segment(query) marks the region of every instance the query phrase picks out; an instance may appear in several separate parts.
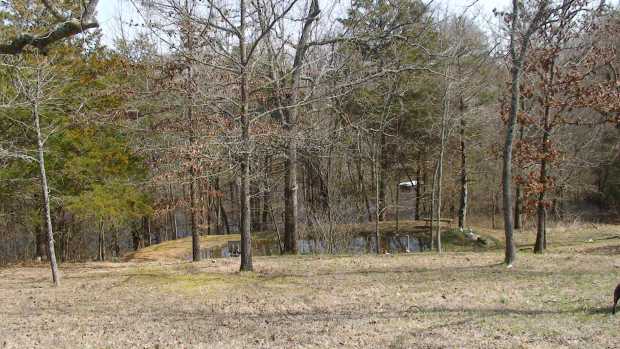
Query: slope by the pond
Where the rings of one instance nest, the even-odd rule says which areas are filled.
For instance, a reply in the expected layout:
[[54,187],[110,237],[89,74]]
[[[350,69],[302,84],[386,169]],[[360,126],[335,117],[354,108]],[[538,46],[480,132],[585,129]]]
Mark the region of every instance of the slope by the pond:
[[[430,245],[430,238],[429,229],[425,221],[402,221],[398,223],[391,221],[379,222],[379,228],[382,238],[382,244],[387,252],[398,252],[406,250],[417,251],[427,249]],[[341,245],[340,249],[332,249],[337,253],[352,253],[369,252],[374,250],[374,222],[365,224],[349,224],[336,226],[334,240]],[[154,261],[187,260],[191,258],[191,237],[185,237],[144,248],[126,255],[124,261]],[[442,240],[445,251],[457,251],[488,250],[500,246],[498,240],[489,235],[480,235],[484,242],[472,240],[457,229],[450,228],[448,224],[442,223]],[[225,249],[229,242],[241,240],[238,233],[228,235],[209,235],[201,236],[201,250],[206,251],[216,256],[222,256],[218,250]],[[278,250],[278,241],[277,234],[272,232],[259,232],[253,234],[253,244],[255,248],[254,255],[264,255],[266,250],[271,254],[276,254]],[[325,237],[307,228],[302,241],[302,248],[316,250],[308,252],[329,252],[327,241]]]
[[[192,240],[191,236],[153,245],[127,254],[124,258],[125,261],[141,261],[139,262],[154,261],[186,260],[191,258],[192,250]],[[239,234],[232,234],[228,235],[205,235],[200,237],[201,249],[216,248],[226,246],[229,241],[237,241],[241,238]]]

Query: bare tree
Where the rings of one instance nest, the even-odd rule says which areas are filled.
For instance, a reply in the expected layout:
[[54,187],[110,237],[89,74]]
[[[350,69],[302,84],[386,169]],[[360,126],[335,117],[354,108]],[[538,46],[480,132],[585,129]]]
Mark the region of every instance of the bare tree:
[[298,119],[299,109],[298,103],[300,94],[301,82],[302,66],[305,60],[313,22],[317,20],[320,13],[319,4],[318,0],[311,0],[307,15],[302,28],[296,48],[292,70],[292,85],[290,89],[290,94],[287,105],[289,108],[285,114],[286,118],[282,121],[287,134],[287,148],[285,196],[285,218],[284,233],[285,237],[284,252],[296,254],[298,251],[298,210],[297,155],[297,136],[296,132]]
[[8,121],[22,127],[27,134],[34,133],[35,152],[37,156],[30,156],[27,149],[20,151],[4,149],[0,148],[0,155],[8,156],[29,161],[34,161],[38,164],[40,182],[43,218],[45,223],[47,242],[47,251],[51,268],[54,286],[60,286],[60,276],[57,262],[51,212],[50,193],[45,163],[45,145],[48,138],[55,130],[53,123],[49,123],[44,129],[41,122],[44,112],[44,108],[48,108],[54,101],[58,88],[58,82],[48,62],[46,57],[34,56],[31,64],[21,59],[17,59],[6,65],[12,73],[12,84],[14,91],[13,105],[8,105],[3,107],[20,108],[27,109],[31,116],[31,125],[9,116],[5,111],[4,115]]

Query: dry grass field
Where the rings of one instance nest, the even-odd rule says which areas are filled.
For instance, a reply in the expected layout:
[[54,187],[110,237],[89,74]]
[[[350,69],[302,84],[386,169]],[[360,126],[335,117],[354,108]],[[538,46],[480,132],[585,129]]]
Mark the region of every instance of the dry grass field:
[[[552,230],[549,239],[552,248],[542,257],[522,250],[514,269],[501,265],[503,251],[400,254],[396,255],[256,257],[254,273],[238,273],[238,258],[225,258],[194,263],[164,259],[160,261],[139,262],[67,264],[62,266],[63,284],[58,288],[52,287],[47,265],[0,268],[0,348],[406,348],[618,348],[620,344],[620,316],[611,316],[610,309],[613,288],[620,280],[620,226],[579,226]],[[533,238],[532,233],[519,233],[520,248],[526,248]],[[485,234],[501,237],[501,232],[486,230]]]

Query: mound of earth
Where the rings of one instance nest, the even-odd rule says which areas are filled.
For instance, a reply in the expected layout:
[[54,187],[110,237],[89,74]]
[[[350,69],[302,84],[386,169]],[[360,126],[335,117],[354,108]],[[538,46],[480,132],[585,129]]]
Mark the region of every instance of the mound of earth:
[[[179,239],[167,241],[138,250],[125,255],[123,261],[135,261],[139,262],[177,260],[186,260],[191,258],[192,252],[192,241],[191,236]],[[230,234],[228,235],[211,235],[201,236],[200,241],[201,249],[221,248],[227,245],[229,241],[240,241],[240,234]]]

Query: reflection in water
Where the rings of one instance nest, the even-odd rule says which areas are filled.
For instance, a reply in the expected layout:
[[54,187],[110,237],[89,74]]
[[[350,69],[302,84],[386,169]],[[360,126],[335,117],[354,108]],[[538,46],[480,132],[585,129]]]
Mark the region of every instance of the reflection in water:
[[[368,235],[358,235],[336,243],[321,239],[303,239],[299,240],[299,254],[357,254],[372,253],[376,250],[374,236],[370,234]],[[425,251],[430,249],[430,242],[412,234],[382,234],[381,239],[382,252],[395,253],[418,252]],[[263,256],[278,255],[280,251],[277,241],[263,240],[253,241],[253,255],[258,256]],[[233,244],[228,246],[217,248],[202,249],[203,258],[210,258],[231,257],[238,256],[238,251]]]

